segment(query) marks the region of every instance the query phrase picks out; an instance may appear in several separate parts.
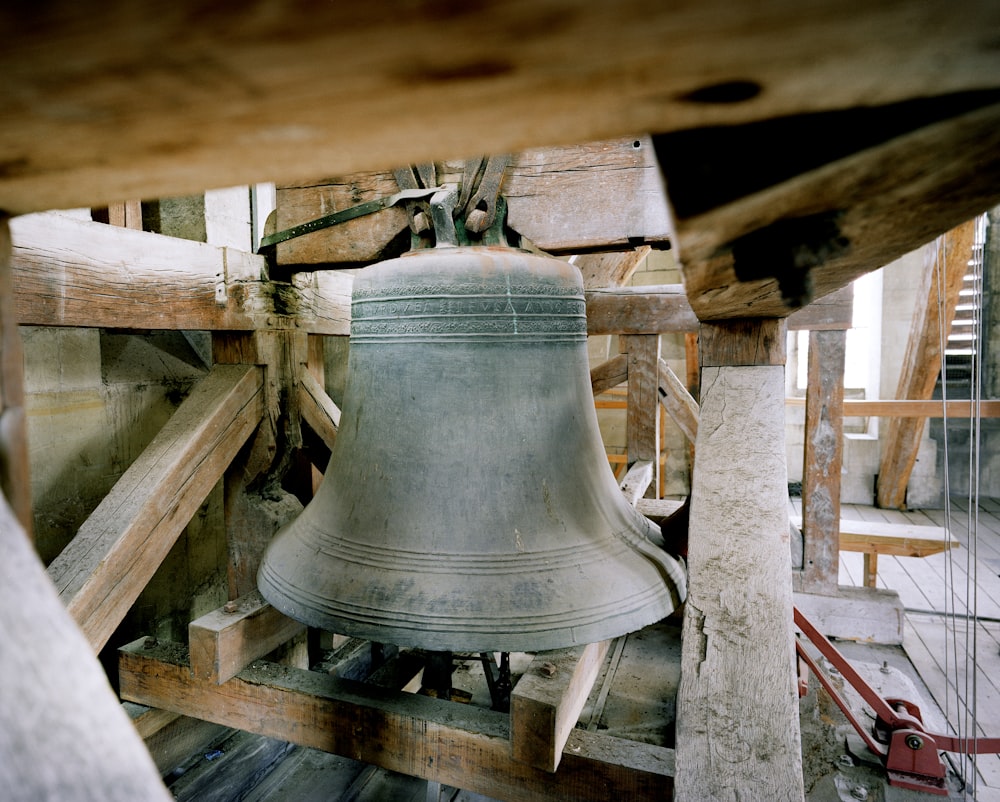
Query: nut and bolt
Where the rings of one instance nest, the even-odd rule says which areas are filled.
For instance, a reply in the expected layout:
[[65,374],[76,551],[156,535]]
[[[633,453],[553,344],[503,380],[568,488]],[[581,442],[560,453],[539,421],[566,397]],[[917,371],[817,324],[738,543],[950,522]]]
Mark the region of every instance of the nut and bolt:
[[865,786],[858,785],[853,788],[851,792],[851,796],[855,799],[860,800],[867,800],[868,796],[868,790]]
[[851,768],[854,766],[854,762],[850,755],[846,754],[841,754],[838,761],[839,766],[843,768]]
[[235,613],[238,609],[238,604],[234,601],[230,601],[225,604],[223,609],[227,613]]
[[885,674],[889,674],[890,673],[890,669],[887,661],[883,661],[883,663],[880,669],[881,673]]
[[918,735],[912,734],[905,737],[905,745],[912,750],[918,750],[924,747],[924,740]]

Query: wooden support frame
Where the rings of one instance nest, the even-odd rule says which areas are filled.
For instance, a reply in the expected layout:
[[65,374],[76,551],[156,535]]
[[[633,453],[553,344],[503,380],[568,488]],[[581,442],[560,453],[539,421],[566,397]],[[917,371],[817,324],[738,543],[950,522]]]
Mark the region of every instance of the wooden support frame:
[[248,366],[216,365],[189,395],[137,460],[129,467],[63,551],[49,566],[48,572],[66,606],[87,637],[95,653],[103,647],[194,514],[264,416],[262,370]]
[[508,717],[504,714],[267,663],[257,662],[221,686],[193,677],[184,645],[151,642],[143,637],[119,651],[120,694],[129,701],[165,709],[357,759],[381,767],[516,802],[564,798],[600,802],[613,798],[658,802],[671,795],[674,751],[669,749],[574,729],[570,733],[558,772],[550,773],[512,758]]
[[281,287],[282,311],[275,309],[273,286],[262,280],[266,263],[261,256],[234,249],[72,218],[57,212],[16,217],[11,223],[12,241],[13,294],[18,323],[32,325],[230,331],[284,327],[328,335],[348,335],[352,276],[338,271],[294,275],[290,286]]
[[620,483],[620,488],[630,506],[635,507],[640,499],[645,496],[649,488],[653,485],[655,470],[652,460],[638,460],[631,465]]
[[265,655],[305,631],[306,626],[282,614],[265,601],[258,590],[244,596],[191,622],[188,628],[191,672],[197,677],[220,685],[241,671],[252,661]]
[[619,345],[628,358],[628,391],[626,431],[628,460],[631,465],[637,462],[651,462],[653,472],[652,481],[644,493],[654,498],[659,497],[660,479],[661,472],[659,459],[660,443],[659,382],[660,339],[658,334],[650,335],[627,335],[620,338]]
[[332,449],[340,423],[340,410],[309,370],[300,372],[299,381],[299,398],[301,417],[323,441],[327,448]]
[[658,359],[659,380],[658,389],[660,403],[691,443],[695,441],[697,434],[699,418],[699,409],[698,404],[667,363],[662,359]]
[[846,331],[814,331],[809,333],[808,364],[808,387],[806,403],[804,461],[802,474],[803,546],[803,564],[800,572],[792,573],[796,591],[833,594],[837,592],[839,568],[838,526],[840,519],[841,472],[843,457],[843,385],[846,339]]
[[609,651],[611,640],[573,648],[541,653],[536,656],[512,691],[510,711],[511,749],[514,759],[546,771],[555,772],[560,764],[564,748],[586,702]]
[[701,326],[702,392],[691,499],[688,552],[689,584],[683,624],[681,678],[677,699],[677,768],[675,800],[682,801],[732,797],[732,788],[751,798],[790,800],[803,798],[798,705],[794,664],[791,568],[777,556],[788,551],[787,477],[784,446],[784,323],[777,319]]

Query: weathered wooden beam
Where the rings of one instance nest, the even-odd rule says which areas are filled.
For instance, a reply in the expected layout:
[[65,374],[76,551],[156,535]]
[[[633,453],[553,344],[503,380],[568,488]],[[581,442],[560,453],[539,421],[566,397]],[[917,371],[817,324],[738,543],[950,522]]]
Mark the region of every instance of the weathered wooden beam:
[[692,311],[683,284],[633,287],[623,287],[588,290],[586,294],[586,305],[588,334],[657,334],[665,332],[698,330],[698,320]]
[[3,553],[0,575],[0,672],[4,683],[3,702],[0,706],[0,797],[11,802],[66,799],[83,796],[115,802],[132,802],[139,799],[163,802],[170,799],[149,756],[86,641],[58,597],[28,537],[5,498],[0,493],[0,543]]
[[564,746],[577,722],[609,650],[610,640],[569,649],[538,653],[512,690],[510,712],[511,748],[514,759],[546,771],[555,772],[561,762]]
[[261,597],[257,590],[204,615],[188,624],[191,672],[197,677],[219,685],[237,674],[253,661],[264,656],[305,630],[305,625],[291,619],[277,611]]
[[806,330],[810,331],[821,330],[845,330],[853,327],[853,311],[854,289],[853,283],[814,299],[807,305],[791,313],[787,318],[787,327],[789,331]]
[[631,250],[623,252],[583,254],[575,257],[572,262],[581,271],[585,289],[597,289],[623,286],[628,282],[637,268],[652,250],[649,246],[642,246]]
[[[629,137],[597,142],[523,151],[513,156],[502,185],[509,227],[547,253],[574,254],[600,249],[618,253],[577,257],[587,286],[606,286],[626,280],[651,248],[637,244],[649,241],[668,248],[669,217],[659,172],[649,137]],[[407,211],[400,205],[317,231],[277,245],[277,263],[288,266],[362,264],[395,256],[410,246]],[[388,197],[400,190],[392,171],[366,172],[321,182],[300,182],[277,190],[276,229],[284,230],[369,201]],[[435,164],[437,184],[462,184],[464,163],[446,160]]]
[[340,422],[340,410],[314,376],[308,371],[303,371],[299,377],[299,391],[300,411],[303,419],[323,441],[328,448],[332,449]]
[[[932,400],[922,401],[916,400],[844,399],[844,417],[873,417],[968,418],[977,414],[982,418],[993,418],[1000,417],[1000,400],[984,400],[974,404],[968,400]],[[806,398],[786,398],[786,406],[805,406]]]
[[640,499],[644,497],[649,487],[653,485],[655,473],[653,462],[649,460],[636,460],[630,467],[620,483],[620,488],[630,506],[635,507]]
[[[586,291],[588,334],[648,334],[672,332],[698,333],[699,321],[691,307],[683,286],[678,284],[594,289]],[[787,319],[787,329],[792,330],[805,330],[846,329],[852,327],[853,301],[853,288],[849,285],[794,312]]]
[[[896,399],[930,400],[942,365],[942,346],[951,327],[964,278],[967,273],[976,231],[976,220],[969,220],[942,237],[925,251],[927,263],[921,286],[918,291],[896,393]],[[916,459],[925,423],[923,418],[891,418],[882,448],[875,500],[880,507],[902,509],[905,503],[906,487]]]
[[699,355],[702,368],[702,389],[704,393],[704,367],[761,366],[784,364],[786,344],[785,340],[786,326],[782,319],[728,320],[724,325],[702,325],[699,334]]
[[[262,257],[232,249],[144,232],[137,232],[54,214],[19,217],[12,220],[14,289],[20,324],[212,330],[240,330],[294,325],[315,334],[349,334],[352,275],[336,270],[294,273],[290,287],[259,281],[265,267]],[[587,291],[588,330],[591,334],[696,331],[698,322],[680,284],[631,288],[609,288]],[[839,328],[850,323],[850,295],[845,303],[821,300],[790,316],[789,328]],[[274,291],[282,297],[281,315],[275,310]],[[620,259],[637,253],[607,255],[601,258]]]
[[[809,288],[817,299],[888,263],[1000,202],[1000,93],[996,89],[964,93],[930,94],[902,104],[878,106],[866,103],[822,113],[809,113],[803,108],[791,116],[733,128],[700,128],[656,141],[677,225],[675,243],[689,299],[699,319],[785,316],[796,307],[784,300],[778,276],[792,297]],[[803,148],[800,160],[787,158],[792,141]],[[858,135],[844,138],[844,130],[854,130]]]
[[[844,14],[835,0],[802,5],[782,0],[749,6],[736,0],[713,0],[681,8],[651,0],[631,0],[606,6],[581,0],[518,2],[505,7],[500,27],[493,8],[446,15],[404,1],[382,5],[310,3],[305,26],[301,14],[262,1],[204,11],[204,3],[184,0],[149,18],[123,0],[106,3],[84,15],[72,0],[57,0],[44,8],[8,3],[0,16],[4,29],[19,32],[0,55],[0,72],[9,78],[0,94],[4,114],[0,207],[14,212],[99,205],[126,198],[166,197],[265,180],[290,182],[484,153],[519,153],[526,148],[659,131],[688,131],[696,138],[709,126],[728,127],[807,112],[850,109],[978,89],[1000,68],[991,36],[1000,24],[1000,10],[985,0],[907,4],[873,1]],[[330,80],[328,53],[338,54],[337,80]],[[788,166],[796,150],[778,154]],[[719,67],[717,53],[727,53],[725,69]]]
[[673,750],[574,729],[570,734],[558,772],[549,773],[512,759],[508,716],[504,714],[267,663],[258,661],[220,687],[192,676],[182,644],[148,645],[143,638],[119,651],[119,676],[123,699],[172,710],[263,735],[346,756],[395,771],[518,802],[551,799],[605,800],[611,798],[658,801],[670,796],[673,767]]
[[[230,598],[235,599],[249,594],[257,588],[256,578],[263,552],[279,528],[301,512],[302,504],[295,494],[277,489],[273,478],[282,461],[303,444],[299,422],[300,396],[297,385],[305,371],[308,354],[308,336],[298,329],[236,333],[217,333],[213,338],[213,360],[218,365],[256,366],[265,373],[263,399],[264,419],[251,439],[226,469],[224,479],[224,509],[229,555],[228,577]],[[311,498],[311,481],[309,488],[296,487],[297,492]],[[304,477],[280,476],[299,479],[300,485]]]
[[691,495],[688,554],[689,585],[683,624],[681,676],[677,699],[677,770],[674,799],[681,801],[743,797],[758,799],[802,800],[803,790],[792,622],[792,583],[788,552],[787,476],[784,443],[784,336],[774,336],[774,321],[760,321],[756,327],[733,324],[702,326],[702,396]]
[[[266,265],[262,257],[239,250],[71,218],[60,213],[23,216],[11,221],[13,244],[13,292],[19,324],[116,328],[208,330],[243,330],[281,326],[298,328],[320,334],[349,334],[351,276],[334,271],[294,276],[291,287],[260,281]],[[275,307],[275,293],[283,298],[280,314]]]
[[619,354],[592,369],[590,373],[592,390],[595,396],[600,394],[626,381],[628,374],[628,360],[626,354]]
[[194,389],[137,460],[127,470],[78,531],[76,536],[49,566],[49,574],[69,612],[80,626],[95,652],[99,652],[168,553],[174,542],[259,422],[263,413],[261,370],[252,367],[217,365]]
[[803,547],[803,563],[800,571],[792,574],[796,591],[835,593],[838,587],[839,561],[838,534],[843,446],[843,384],[846,338],[845,331],[813,331],[809,336],[804,456],[802,473]]
[[652,463],[653,478],[644,495],[656,498],[660,496],[660,432],[659,381],[660,337],[655,335],[627,335],[619,339],[620,348],[628,356],[628,384],[626,434],[626,451],[629,463],[643,461]]
[[659,374],[658,390],[660,402],[675,423],[692,443],[696,440],[699,418],[698,404],[667,363],[659,358],[658,362]]

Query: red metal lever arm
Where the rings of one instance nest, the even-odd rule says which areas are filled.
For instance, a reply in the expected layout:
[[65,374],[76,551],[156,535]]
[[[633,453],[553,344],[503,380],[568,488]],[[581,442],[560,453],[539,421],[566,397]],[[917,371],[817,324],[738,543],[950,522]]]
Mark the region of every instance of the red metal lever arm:
[[[839,651],[798,609],[794,607],[794,622],[810,641],[837,669],[845,679],[872,708],[874,713],[893,730],[904,728],[918,730],[933,739],[937,748],[946,751],[964,754],[985,754],[1000,753],[1000,738],[964,738],[928,732],[918,720],[909,716],[901,715],[867,683]],[[875,742],[856,718],[847,708],[846,704],[829,684],[825,676],[801,646],[797,646],[798,652],[834,699],[873,752],[885,756],[886,750]]]

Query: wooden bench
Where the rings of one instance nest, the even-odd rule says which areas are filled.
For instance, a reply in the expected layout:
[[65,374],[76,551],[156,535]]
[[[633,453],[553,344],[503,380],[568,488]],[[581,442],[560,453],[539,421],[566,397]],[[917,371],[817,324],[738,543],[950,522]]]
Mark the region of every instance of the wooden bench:
[[[882,554],[896,556],[925,557],[959,547],[960,543],[944,527],[841,519],[839,545],[840,551],[859,552],[864,553],[864,586],[876,587],[878,555]],[[792,521],[800,530],[802,525],[801,517],[793,517]]]

